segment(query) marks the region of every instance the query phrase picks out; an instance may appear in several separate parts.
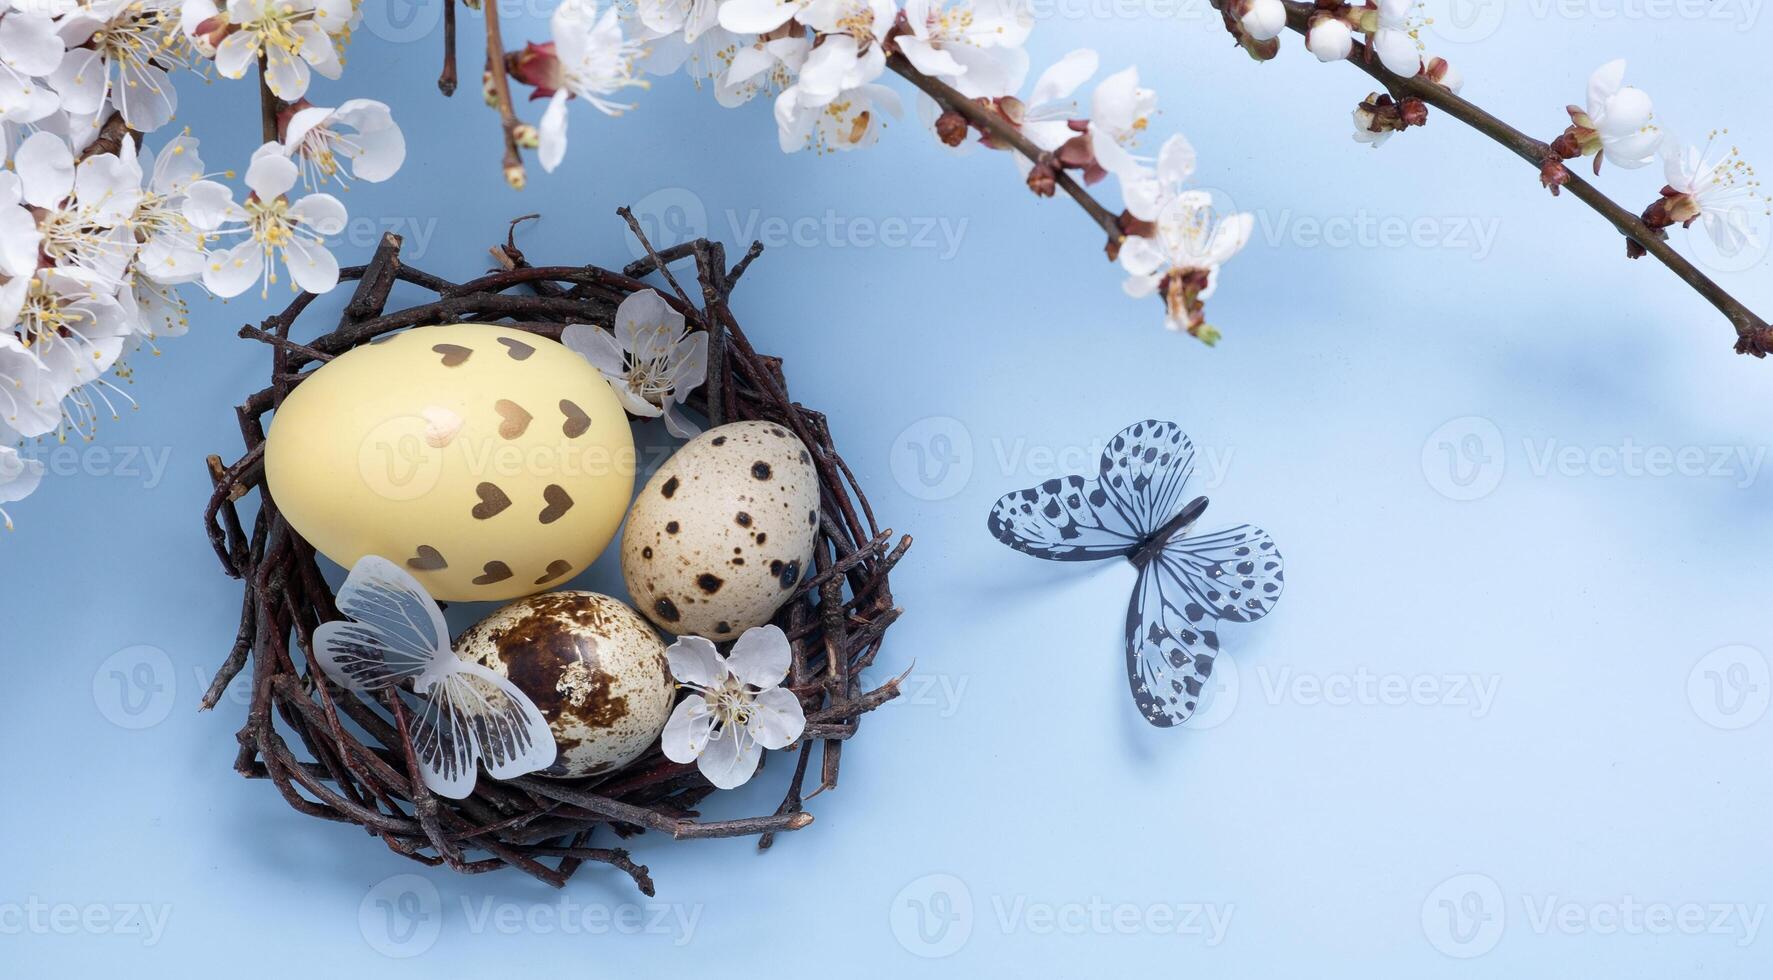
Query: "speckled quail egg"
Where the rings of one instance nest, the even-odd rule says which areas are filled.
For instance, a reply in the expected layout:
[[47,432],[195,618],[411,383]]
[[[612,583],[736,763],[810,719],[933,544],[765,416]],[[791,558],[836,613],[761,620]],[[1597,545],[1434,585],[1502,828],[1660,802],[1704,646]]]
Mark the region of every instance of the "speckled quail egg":
[[549,724],[559,750],[554,764],[541,775],[580,779],[614,772],[643,755],[657,740],[673,707],[675,687],[665,655],[665,646],[650,624],[622,601],[596,593],[565,591],[533,596],[503,607],[464,632],[454,645],[458,654],[500,673],[533,700]]
[[631,507],[623,542],[623,574],[634,605],[663,629],[679,635],[697,635],[720,641],[734,639],[749,628],[765,624],[793,594],[810,566],[819,522],[820,486],[809,449],[785,426],[765,421],[746,421],[712,428],[688,442],[654,474]]

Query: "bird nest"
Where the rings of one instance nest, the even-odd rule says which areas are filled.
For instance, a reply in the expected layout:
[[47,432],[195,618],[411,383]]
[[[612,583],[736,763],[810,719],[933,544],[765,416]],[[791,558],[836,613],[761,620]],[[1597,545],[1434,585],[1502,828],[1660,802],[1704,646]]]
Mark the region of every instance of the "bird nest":
[[[834,448],[825,416],[791,401],[780,359],[756,353],[731,314],[728,295],[762,247],[756,244],[730,269],[721,244],[700,240],[656,251],[626,208],[620,211],[647,255],[619,272],[592,266],[531,266],[510,238],[490,251],[501,268],[459,284],[402,264],[399,237],[386,235],[369,263],[341,271],[341,280],[358,283],[335,328],[304,341],[295,326],[317,297],[303,293],[283,312],[240,334],[270,345],[272,382],[236,408],[247,451],[231,465],[209,457],[215,491],[204,513],[209,537],[227,573],[245,584],[237,639],[202,704],[213,708],[235,677],[249,671],[251,694],[235,767],[243,776],[268,780],[295,811],[358,826],[412,860],[472,874],[511,867],[560,887],[588,860],[620,868],[647,896],[654,893],[648,871],[619,846],[593,846],[594,834],[621,840],[650,829],[675,838],[755,837],[767,849],[776,835],[812,824],[805,800],[836,785],[844,742],[856,734],[861,716],[898,695],[897,679],[869,690],[862,680],[898,616],[887,577],[911,542],[880,529],[854,476]],[[656,273],[666,301],[710,337],[707,381],[688,402],[712,424],[764,419],[788,427],[811,449],[822,490],[814,569],[774,619],[791,640],[792,666],[786,685],[800,698],[807,720],[785,796],[773,813],[739,819],[701,820],[698,808],[715,789],[692,764],[673,763],[655,748],[620,771],[580,781],[528,776],[501,782],[484,776],[463,800],[442,799],[425,789],[410,735],[415,703],[408,692],[353,693],[326,679],[312,660],[314,630],[341,617],[312,547],[284,519],[265,485],[265,418],[320,365],[345,351],[410,327],[461,322],[496,322],[557,339],[567,324],[610,325],[617,305]],[[388,311],[389,292],[402,281],[435,294],[431,302]],[[671,269],[693,262],[699,297],[692,299]]]

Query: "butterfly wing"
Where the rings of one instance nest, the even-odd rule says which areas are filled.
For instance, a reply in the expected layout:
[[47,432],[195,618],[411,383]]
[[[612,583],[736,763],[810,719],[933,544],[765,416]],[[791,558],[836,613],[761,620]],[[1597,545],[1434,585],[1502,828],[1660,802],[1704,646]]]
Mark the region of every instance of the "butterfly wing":
[[481,763],[494,779],[508,779],[549,767],[557,757],[557,745],[547,722],[532,701],[506,679],[480,664],[462,660],[456,668],[438,676],[425,690],[426,705],[413,724],[412,738],[426,785],[436,794],[454,799],[464,798],[473,791]]
[[1009,547],[1045,560],[1088,561],[1127,555],[1138,547],[1142,539],[1126,527],[1109,505],[1109,499],[1095,481],[1075,476],[1047,481],[1040,486],[1007,494],[993,507],[987,523],[992,535]]
[[1078,476],[1049,480],[1039,486],[1003,496],[993,509],[987,522],[991,533],[1009,547],[1047,560],[1084,561],[1129,555],[1180,510],[1184,485],[1192,472],[1193,446],[1174,423],[1147,421],[1128,427],[1110,441],[1099,463],[1099,479]]
[[430,667],[456,659],[449,648],[447,627],[440,610],[422,586],[399,566],[379,556],[367,556],[356,563],[338,595],[337,606],[350,620],[321,624],[314,636],[315,655],[326,674],[349,689],[362,691],[387,687],[418,678]]
[[1147,420],[1127,427],[1110,441],[1101,458],[1098,482],[1119,522],[1141,540],[1151,537],[1181,510],[1186,483],[1193,472],[1194,448],[1191,441],[1175,423]]
[[1278,599],[1284,579],[1282,560],[1271,538],[1259,528],[1244,526],[1200,536],[1174,539],[1141,568],[1127,617],[1127,667],[1132,694],[1142,714],[1154,726],[1171,727],[1184,722],[1193,714],[1219,651],[1217,629],[1220,621],[1249,622],[1267,615]]
[[[1172,727],[1185,722],[1195,710],[1218,653],[1217,618],[1188,602],[1181,569],[1171,557],[1161,552],[1141,568],[1128,611],[1126,625],[1127,671],[1133,698],[1143,717],[1153,726]],[[1189,610],[1200,614],[1191,620]]]
[[1190,604],[1211,611],[1218,619],[1246,624],[1266,616],[1277,602],[1284,584],[1283,561],[1271,537],[1260,528],[1245,525],[1207,534],[1174,539],[1163,548],[1164,555],[1175,564]]

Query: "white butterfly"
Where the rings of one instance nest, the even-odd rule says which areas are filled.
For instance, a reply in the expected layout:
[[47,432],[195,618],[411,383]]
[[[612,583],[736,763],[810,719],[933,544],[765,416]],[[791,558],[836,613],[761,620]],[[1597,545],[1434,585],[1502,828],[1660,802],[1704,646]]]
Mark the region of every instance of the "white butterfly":
[[441,610],[416,579],[392,562],[372,554],[356,563],[337,597],[338,608],[353,621],[326,622],[315,631],[316,658],[326,675],[353,691],[379,690],[407,684],[426,699],[410,733],[427,787],[440,796],[461,800],[473,791],[481,763],[493,779],[510,779],[553,765],[558,750],[548,723],[530,698],[493,670],[455,655]]

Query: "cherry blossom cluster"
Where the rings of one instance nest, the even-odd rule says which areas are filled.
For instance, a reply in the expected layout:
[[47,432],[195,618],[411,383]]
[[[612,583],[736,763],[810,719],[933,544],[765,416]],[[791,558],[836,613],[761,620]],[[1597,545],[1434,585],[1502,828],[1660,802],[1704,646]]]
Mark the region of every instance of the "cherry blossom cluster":
[[[405,158],[402,137],[384,105],[362,99],[327,109],[302,102],[311,68],[333,75],[351,12],[349,0],[320,4],[299,0],[231,0],[224,10],[207,0],[13,0],[0,11],[0,147],[11,162],[0,174],[0,448],[0,506],[34,492],[44,474],[41,462],[18,452],[27,440],[91,438],[99,418],[132,401],[114,379],[128,378],[127,356],[188,328],[184,286],[225,298],[278,282],[277,262],[288,267],[290,286],[322,293],[337,284],[338,268],[323,239],[343,229],[346,211],[334,196],[320,191],[294,197],[296,187],[388,178]],[[201,75],[212,57],[220,75],[238,77],[263,60],[269,84],[291,102],[279,119],[279,139],[264,143],[245,170],[246,197],[237,203],[222,174],[208,173],[189,130],[165,139],[146,138],[169,126],[178,104],[174,74]]]
[[[1098,72],[1096,52],[1075,50],[1038,75],[1026,96],[1020,94],[1031,71],[1025,45],[1034,22],[1026,0],[848,0],[640,0],[632,12],[590,0],[565,0],[551,18],[552,39],[507,55],[506,72],[548,102],[536,127],[521,126],[520,136],[550,172],[564,160],[572,100],[612,116],[634,107],[622,93],[647,86],[650,78],[682,71],[730,108],[761,98],[770,100],[782,150],[848,151],[875,143],[888,118],[905,114],[901,96],[880,80],[891,70],[938,80],[1027,140],[1021,151],[984,127],[975,127],[948,106],[920,93],[917,116],[942,142],[955,147],[972,139],[989,148],[1011,151],[1023,177],[1037,194],[1053,195],[1060,172],[1074,171],[1086,185],[1117,179],[1126,204],[1109,251],[1125,267],[1130,295],[1162,297],[1168,326],[1212,344],[1220,336],[1204,320],[1203,303],[1213,292],[1220,266],[1246,244],[1253,222],[1248,215],[1219,216],[1209,195],[1187,188],[1195,153],[1179,135],[1152,152],[1145,140],[1157,111],[1157,93],[1141,86],[1137,69],[1130,66],[1095,83],[1086,110],[1078,94]],[[489,77],[488,100],[497,98]]]
[[[1702,148],[1671,139],[1655,121],[1652,101],[1643,91],[1625,84],[1626,61],[1617,59],[1596,70],[1590,78],[1584,106],[1569,105],[1570,126],[1550,144],[1541,168],[1541,181],[1555,196],[1572,178],[1565,162],[1592,156],[1594,173],[1600,175],[1604,161],[1623,169],[1639,169],[1661,160],[1667,184],[1643,215],[1644,223],[1657,232],[1677,224],[1690,228],[1696,221],[1727,255],[1758,245],[1753,219],[1756,213],[1772,213],[1755,172],[1734,145],[1721,145],[1728,131],[1713,131]],[[1423,77],[1457,94],[1464,84],[1460,75],[1445,59],[1424,53],[1414,0],[1376,0],[1375,4],[1315,0],[1306,16],[1303,32],[1306,48],[1323,62],[1375,57],[1390,72],[1404,78]],[[1279,53],[1279,35],[1288,27],[1289,5],[1281,0],[1227,0],[1222,6],[1227,28],[1256,60],[1269,60]],[[1355,140],[1378,147],[1395,133],[1427,122],[1429,108],[1421,99],[1373,93],[1354,110]],[[1646,253],[1640,242],[1628,239],[1628,254],[1635,258]]]

